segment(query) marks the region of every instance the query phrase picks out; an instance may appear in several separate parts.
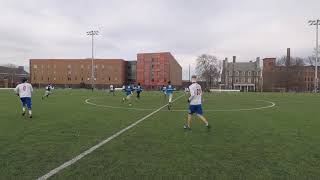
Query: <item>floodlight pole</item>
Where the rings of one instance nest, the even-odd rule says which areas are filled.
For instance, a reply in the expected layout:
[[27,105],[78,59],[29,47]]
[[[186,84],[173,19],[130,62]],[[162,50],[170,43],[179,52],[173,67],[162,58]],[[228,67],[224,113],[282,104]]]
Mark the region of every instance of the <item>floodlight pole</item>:
[[316,53],[315,68],[315,72],[314,87],[314,92],[317,93],[318,91],[318,60],[319,52],[318,37],[318,31],[320,23],[320,19],[316,19],[318,20],[311,20],[309,21],[309,25],[315,25],[316,27]]
[[91,30],[93,31],[88,31],[87,34],[89,36],[91,36],[92,44],[91,42],[92,55],[91,62],[92,66],[91,71],[91,87],[93,91],[94,88],[94,77],[95,79],[94,74],[94,37],[96,34],[97,36],[99,32],[97,31],[95,31]]

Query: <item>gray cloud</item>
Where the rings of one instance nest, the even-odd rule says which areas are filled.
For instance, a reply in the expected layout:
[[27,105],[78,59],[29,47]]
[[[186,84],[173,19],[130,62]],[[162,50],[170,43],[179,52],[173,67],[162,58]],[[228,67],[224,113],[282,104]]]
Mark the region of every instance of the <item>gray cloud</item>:
[[30,58],[81,58],[90,57],[90,38],[86,36],[85,32],[92,29],[100,30],[100,34],[96,39],[95,53],[97,57],[135,59],[138,52],[171,51],[177,58],[184,69],[184,78],[188,79],[188,65],[191,64],[194,70],[194,58],[203,53],[210,53],[221,59],[234,55],[238,56],[239,61],[253,60],[256,56],[265,57],[275,57],[283,55],[287,47],[291,47],[294,56],[307,56],[311,54],[315,43],[314,39],[315,33],[314,28],[307,25],[307,19],[318,18],[320,1],[316,0],[301,1],[297,0],[226,0],[222,1],[214,0],[152,0],[97,0],[93,1],[87,0],[71,0],[67,1],[59,0],[30,0],[26,1],[10,0],[1,0],[0,13],[0,64],[11,63],[27,65]]

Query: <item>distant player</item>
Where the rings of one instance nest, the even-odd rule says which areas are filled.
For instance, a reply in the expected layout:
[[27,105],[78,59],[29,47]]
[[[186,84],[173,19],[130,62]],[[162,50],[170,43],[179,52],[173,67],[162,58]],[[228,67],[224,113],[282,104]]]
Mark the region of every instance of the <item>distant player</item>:
[[137,88],[136,86],[137,99],[140,99],[140,93],[142,92],[142,88],[139,82]]
[[110,88],[110,93],[114,94],[112,95],[115,96],[115,90],[113,85],[111,83]]
[[48,98],[51,93],[52,93],[53,87],[50,83],[48,86],[47,85],[45,89],[46,89],[44,96],[42,96],[42,99],[46,98],[44,97]]
[[25,77],[22,81],[22,83],[16,86],[15,90],[14,88],[15,93],[19,96],[22,103],[22,116],[24,116],[26,112],[26,107],[28,108],[29,116],[29,118],[32,118],[32,101],[31,99],[33,90],[32,85],[28,83],[26,78]]
[[166,98],[166,86],[162,85],[162,86],[160,90],[162,93],[165,100]]
[[125,90],[126,97],[122,99],[124,101],[122,102],[128,101],[129,102],[129,106],[133,105],[132,104],[131,99],[131,97],[133,93],[133,88],[129,85],[127,86],[125,86],[124,92]]
[[189,106],[189,111],[187,120],[187,124],[184,125],[184,129],[191,130],[191,127],[192,115],[195,114],[204,122],[207,128],[210,128],[209,124],[205,117],[203,116],[202,105],[202,90],[200,85],[196,82],[196,78],[197,78],[194,74],[192,77],[192,84],[189,86],[190,96],[188,100]]
[[167,86],[166,89],[166,94],[168,97],[168,109],[170,110],[172,105],[173,93],[174,89],[172,85],[171,86],[171,81],[169,81]]

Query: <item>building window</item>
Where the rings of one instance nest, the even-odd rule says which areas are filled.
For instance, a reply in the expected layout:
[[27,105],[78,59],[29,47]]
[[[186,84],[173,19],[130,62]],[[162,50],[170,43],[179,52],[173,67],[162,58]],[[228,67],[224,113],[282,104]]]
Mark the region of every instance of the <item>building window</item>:
[[34,69],[37,69],[37,65],[34,65]]
[[70,63],[67,67],[70,69],[71,67]]

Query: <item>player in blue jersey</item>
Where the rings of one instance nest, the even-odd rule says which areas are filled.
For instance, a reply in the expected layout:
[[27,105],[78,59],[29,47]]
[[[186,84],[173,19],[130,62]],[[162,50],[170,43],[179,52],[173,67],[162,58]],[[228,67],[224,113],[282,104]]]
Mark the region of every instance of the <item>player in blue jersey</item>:
[[166,94],[168,97],[168,108],[170,111],[172,104],[173,93],[174,89],[172,85],[171,86],[171,81],[169,81],[167,86],[166,89]]
[[122,102],[128,101],[129,102],[129,106],[131,106],[132,105],[131,98],[132,95],[134,90],[130,85],[126,85],[128,86],[125,86],[124,91],[126,95],[126,97],[122,99],[124,101]]
[[139,82],[136,88],[135,88],[137,95],[137,99],[140,99],[140,94],[142,91],[143,90],[141,85]]

